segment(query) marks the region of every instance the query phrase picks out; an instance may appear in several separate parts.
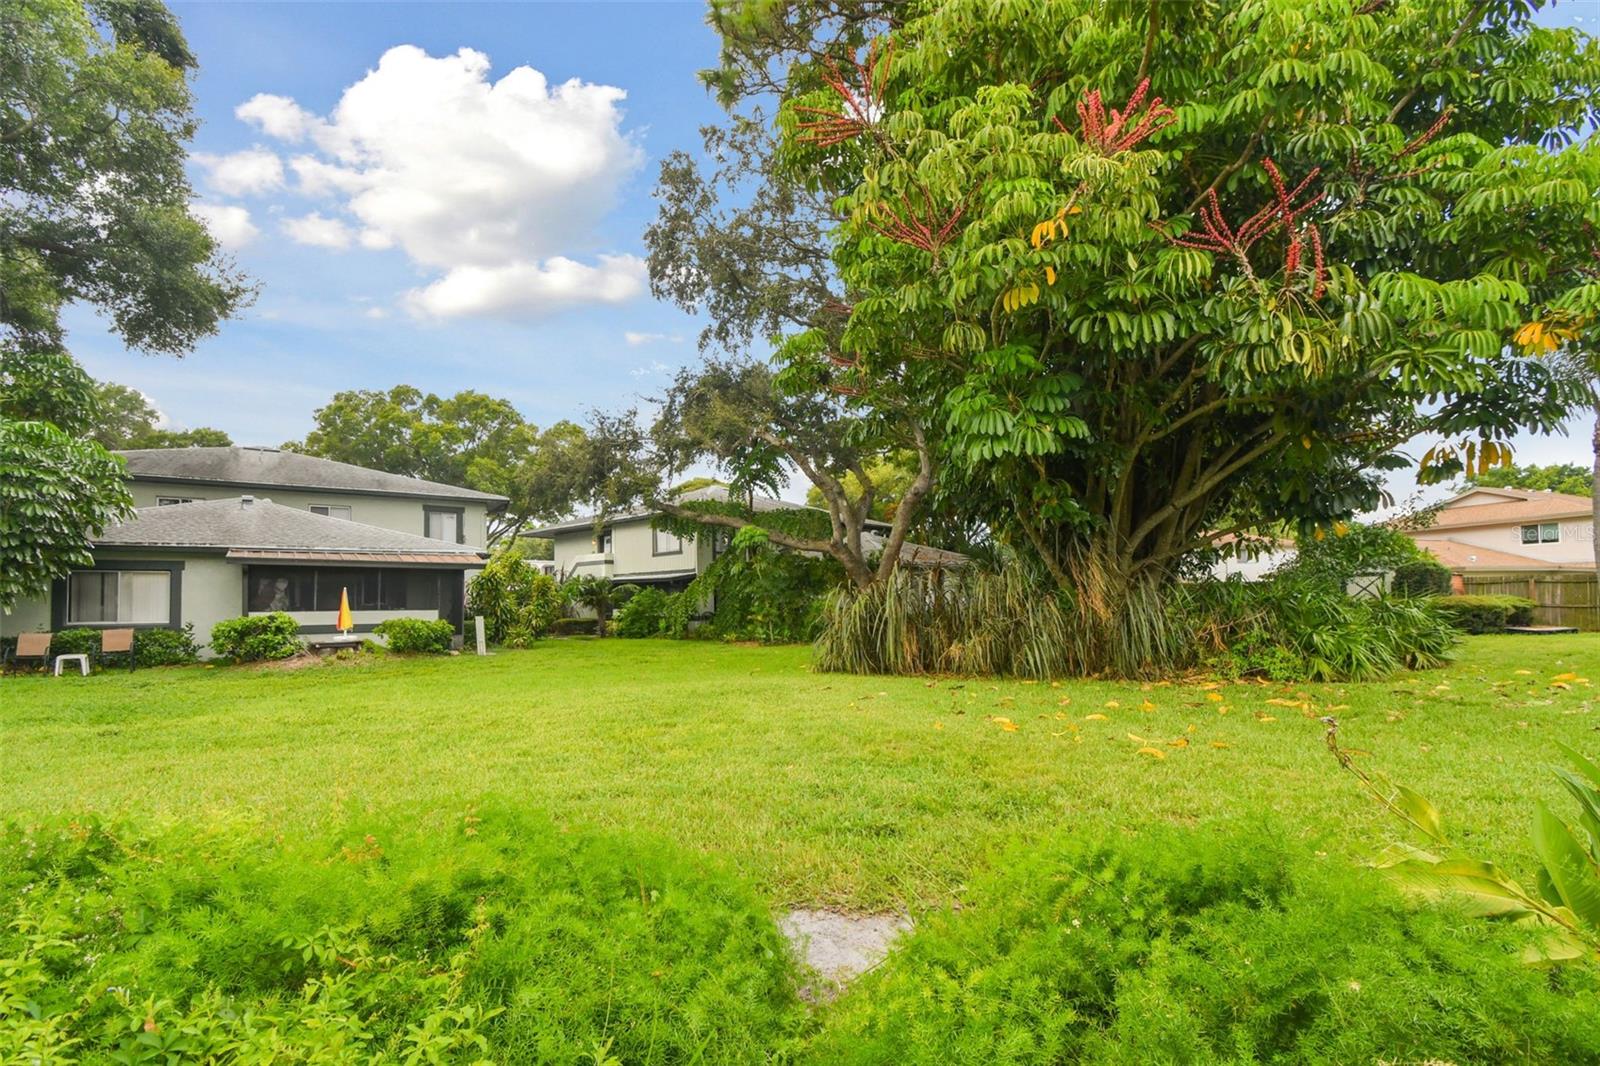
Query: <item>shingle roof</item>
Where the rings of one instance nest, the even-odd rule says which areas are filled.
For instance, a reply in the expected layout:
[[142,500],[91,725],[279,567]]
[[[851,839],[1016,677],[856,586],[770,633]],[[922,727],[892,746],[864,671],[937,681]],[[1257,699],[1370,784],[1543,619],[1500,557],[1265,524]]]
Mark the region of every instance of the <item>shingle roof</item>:
[[1417,538],[1414,543],[1430,553],[1443,565],[1454,570],[1593,570],[1593,563],[1561,563],[1444,539]]
[[261,488],[280,488],[479,501],[497,510],[508,501],[502,496],[276,449],[234,446],[128,450],[117,453],[125,458],[129,474],[135,478]]
[[279,505],[263,498],[235,498],[138,509],[131,520],[107,528],[95,542],[98,547],[138,547],[206,549],[273,549],[309,553],[423,554],[445,556],[471,566],[484,556],[482,550]]
[[[525,536],[546,538],[562,533],[588,531],[592,526],[592,516],[554,524],[525,532]],[[760,513],[808,508],[809,505],[799,504],[764,496],[753,496],[745,501],[753,512]],[[726,486],[713,485],[684,493],[676,498],[680,502],[711,501],[725,502],[730,498]],[[608,524],[648,520],[658,514],[656,510],[645,508],[614,515],[608,520]],[[868,526],[887,527],[887,523],[869,521]]]
[[[1562,493],[1496,488],[1485,490],[1472,490],[1448,502],[1439,512],[1431,529],[1441,529],[1488,525],[1504,525],[1585,516],[1592,513],[1593,502],[1590,498]],[[1504,502],[1474,504],[1460,502],[1471,496],[1481,494],[1502,498]]]

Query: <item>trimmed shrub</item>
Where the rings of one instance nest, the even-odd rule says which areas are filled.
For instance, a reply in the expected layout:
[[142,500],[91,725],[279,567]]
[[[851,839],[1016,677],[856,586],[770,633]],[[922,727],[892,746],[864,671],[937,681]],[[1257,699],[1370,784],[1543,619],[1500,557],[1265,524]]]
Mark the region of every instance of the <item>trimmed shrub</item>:
[[560,586],[552,577],[531,567],[523,547],[514,543],[496,553],[467,587],[467,614],[484,617],[486,638],[489,642],[514,647],[524,647],[549,634],[552,625],[562,614],[562,595]]
[[550,635],[555,636],[594,636],[596,631],[596,621],[591,618],[583,618],[563,617],[555,620],[550,627]]
[[148,667],[191,664],[198,661],[200,646],[195,642],[193,624],[185,624],[180,630],[164,629],[145,629],[136,631],[134,638],[135,661],[138,667]]
[[385,638],[388,650],[400,653],[419,653],[444,654],[450,651],[455,629],[449,621],[442,619],[395,618],[386,620],[374,627],[374,633]]
[[1451,590],[1451,570],[1432,559],[1423,559],[1401,564],[1395,568],[1392,581],[1392,590],[1396,595],[1409,596],[1449,595]]
[[672,598],[660,588],[646,587],[635,594],[617,611],[614,622],[614,631],[617,636],[628,638],[640,638],[657,636],[662,632],[665,614]]
[[298,625],[291,616],[283,612],[247,616],[221,621],[214,626],[211,635],[211,648],[218,655],[240,662],[288,659],[302,650]]
[[305,842],[235,825],[169,830],[155,836],[85,818],[0,831],[0,1002],[27,1007],[0,1013],[0,1046],[25,1049],[29,1061],[158,1062],[365,1062],[738,1063],[766,1061],[803,1023],[786,948],[763,902],[733,878],[652,841],[585,834],[509,812],[490,810],[427,826],[413,819],[353,825],[328,838]]
[[1433,602],[1445,617],[1458,628],[1468,633],[1477,634],[1503,631],[1508,625],[1531,625],[1537,605],[1534,601],[1523,597],[1496,595],[1461,595],[1436,597]]
[[[195,642],[192,623],[179,630],[160,628],[135,630],[133,646],[136,666],[143,667],[192,664],[198,660],[200,646]],[[104,665],[105,660],[101,653],[103,629],[86,627],[63,630],[52,636],[50,655],[85,654],[95,666]],[[126,662],[126,656],[117,654],[112,661],[119,666]]]
[[803,1061],[820,1064],[946,1064],[1153,1063],[1600,1062],[1600,969],[1576,966],[1552,973],[1523,966],[1516,952],[1534,934],[1435,908],[1414,909],[1375,873],[1310,851],[1271,828],[1238,835],[1165,829],[1095,842],[1075,833],[1017,850],[967,894],[960,909],[929,915],[887,962],[845,993]]

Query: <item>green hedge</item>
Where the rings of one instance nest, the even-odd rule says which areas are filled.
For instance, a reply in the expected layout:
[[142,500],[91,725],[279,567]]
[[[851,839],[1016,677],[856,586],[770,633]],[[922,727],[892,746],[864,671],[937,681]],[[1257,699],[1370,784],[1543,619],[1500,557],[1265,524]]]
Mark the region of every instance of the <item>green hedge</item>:
[[1433,601],[1453,624],[1468,633],[1478,634],[1502,631],[1509,625],[1532,625],[1534,611],[1538,605],[1533,600],[1521,597],[1500,595],[1462,595],[1438,597]]
[[246,616],[218,622],[212,629],[211,648],[218,655],[240,662],[285,659],[293,656],[302,650],[298,624],[288,613],[275,612],[267,614]]
[[1396,595],[1409,596],[1448,595],[1451,590],[1451,570],[1432,559],[1425,559],[1399,564],[1393,571],[1392,590]]
[[442,619],[428,620],[412,618],[388,619],[374,627],[374,633],[385,638],[388,650],[401,653],[420,653],[443,654],[450,652],[455,630],[449,621]]
[[563,617],[554,620],[550,627],[549,631],[552,636],[596,635],[596,620],[591,618],[576,618]]
[[[192,664],[198,660],[200,646],[196,643],[192,624],[187,624],[180,629],[139,629],[135,631],[133,647],[136,665],[142,667]],[[92,665],[103,666],[107,661],[100,653],[103,629],[98,628],[76,628],[59,631],[52,636],[49,655],[83,654],[88,656]],[[8,637],[4,646],[7,655],[15,651],[15,637]],[[114,665],[125,665],[126,655],[116,654],[109,661]]]
[[961,908],[928,915],[898,952],[844,995],[803,1062],[831,1066],[897,1066],[1198,1063],[1600,1063],[1600,967],[1578,965],[1551,972],[1523,966],[1515,953],[1532,933],[1472,920],[1452,911],[1415,908],[1374,872],[1314,852],[1266,826],[1246,835],[1158,829],[1094,842],[1078,830],[1017,850],[962,896]]
[[508,811],[488,809],[425,825],[427,818],[363,822],[316,840],[287,840],[271,827],[176,828],[153,834],[84,817],[0,831],[0,1040],[20,1061],[164,1063],[326,1062],[727,1064],[765,1062],[804,1022],[787,953],[765,901],[697,856],[683,856],[652,840],[592,835]]

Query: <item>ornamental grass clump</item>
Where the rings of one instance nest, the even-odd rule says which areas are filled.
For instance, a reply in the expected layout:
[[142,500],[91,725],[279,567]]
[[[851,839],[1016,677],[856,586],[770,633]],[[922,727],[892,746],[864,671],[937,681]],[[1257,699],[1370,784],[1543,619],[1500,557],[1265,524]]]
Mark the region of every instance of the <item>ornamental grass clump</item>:
[[531,1062],[726,1063],[758,1061],[787,1038],[800,1019],[786,948],[763,903],[729,877],[650,841],[563,831],[540,819],[487,809],[463,812],[442,825],[401,818],[358,822],[326,837],[296,841],[254,826],[229,825],[152,831],[80,818],[0,831],[0,1055],[8,1061],[205,1062]]

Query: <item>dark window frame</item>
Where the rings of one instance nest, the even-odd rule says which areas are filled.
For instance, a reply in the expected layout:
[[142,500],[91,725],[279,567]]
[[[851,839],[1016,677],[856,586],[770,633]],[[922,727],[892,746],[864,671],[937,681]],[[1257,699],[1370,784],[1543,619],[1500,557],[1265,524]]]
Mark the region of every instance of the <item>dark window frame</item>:
[[428,529],[430,516],[434,514],[454,514],[456,518],[456,544],[465,544],[465,507],[451,507],[432,505],[424,505],[423,509],[424,515],[423,528],[422,532],[424,537],[449,543],[442,538],[432,537]]
[[52,582],[50,608],[52,630],[58,631],[69,628],[113,629],[117,628],[182,630],[182,575],[185,564],[181,561],[129,560],[96,560],[92,565],[72,568],[74,572],[165,571],[169,573],[169,619],[164,623],[142,622],[68,622],[70,589],[69,584],[70,576],[56,579]]
[[[350,521],[354,521],[354,510],[352,505],[344,504],[312,504],[308,505],[308,510],[312,513],[327,517]],[[336,515],[329,513],[332,508],[338,508],[348,513],[344,516]]]
[[[652,557],[673,556],[680,556],[684,554],[686,538],[678,536],[669,531],[651,527]],[[669,536],[674,536],[677,541],[677,548],[670,550],[661,550],[659,546],[659,538],[664,533]]]
[[156,506],[173,506],[196,502],[205,502],[205,498],[195,497],[182,497],[176,496],[158,495],[156,498]]
[[1520,536],[1522,544],[1536,544],[1540,542],[1540,527],[1538,523],[1532,524],[1523,524],[1520,528]]

